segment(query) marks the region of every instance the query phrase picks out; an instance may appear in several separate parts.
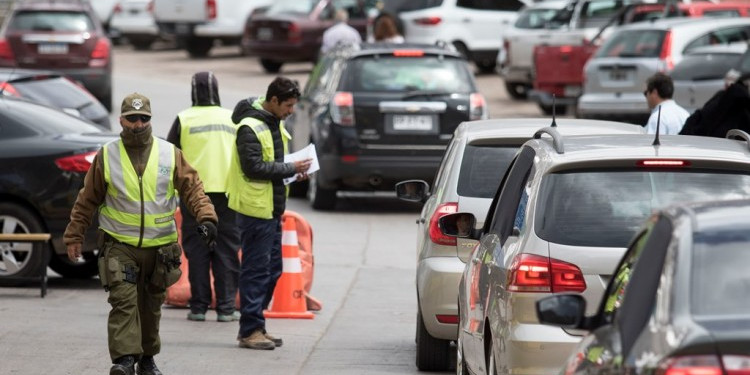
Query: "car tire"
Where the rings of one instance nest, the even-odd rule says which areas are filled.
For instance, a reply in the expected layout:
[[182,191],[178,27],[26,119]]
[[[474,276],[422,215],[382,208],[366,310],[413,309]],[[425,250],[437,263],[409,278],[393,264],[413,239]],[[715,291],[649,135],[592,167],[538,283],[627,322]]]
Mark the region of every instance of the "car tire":
[[135,50],[141,51],[148,50],[150,49],[155,40],[155,38],[131,38],[130,42]]
[[480,73],[484,74],[495,73],[496,63],[495,61],[488,61],[484,60],[486,61],[476,61],[475,64],[479,70]]
[[[0,256],[0,282],[5,278],[18,277],[34,277],[40,275],[42,268],[46,269],[45,258],[43,252],[50,251],[47,243],[38,242],[30,243],[26,242],[22,243],[4,242]],[[41,220],[35,213],[23,206],[14,203],[2,202],[0,206],[0,226],[3,234],[18,233],[45,233],[46,231]],[[13,266],[15,270],[8,270],[9,265]]]
[[68,259],[67,254],[54,254],[50,260],[49,266],[52,270],[66,278],[77,279],[89,279],[98,274],[98,266],[96,253],[90,252],[84,252],[82,255],[84,261],[80,262],[74,263]]
[[278,73],[282,67],[283,63],[268,59],[265,59],[261,58],[260,61],[261,65],[266,73]]
[[309,181],[296,181],[291,183],[289,187],[289,197],[303,198],[306,196],[308,189],[309,185]]
[[416,354],[416,366],[421,371],[444,371],[449,369],[450,365],[450,340],[444,340],[435,338],[430,335],[426,328],[420,311],[417,317],[417,328],[416,343],[417,347]]
[[185,47],[188,53],[191,58],[203,58],[207,57],[213,45],[214,40],[210,38],[194,37],[186,41]]
[[528,92],[528,88],[525,84],[521,83],[513,82],[505,82],[505,87],[506,91],[511,98],[515,100],[523,100],[527,98]]
[[320,187],[319,177],[320,171],[317,172],[310,175],[309,185],[307,191],[307,197],[314,209],[321,210],[332,210],[335,208],[336,200],[336,189],[329,189]]
[[[554,104],[555,111],[554,111],[556,116],[561,115],[565,115],[567,112],[567,105],[559,104],[555,105]],[[539,106],[542,112],[546,115],[551,116],[553,113],[553,105],[547,105],[539,104]]]

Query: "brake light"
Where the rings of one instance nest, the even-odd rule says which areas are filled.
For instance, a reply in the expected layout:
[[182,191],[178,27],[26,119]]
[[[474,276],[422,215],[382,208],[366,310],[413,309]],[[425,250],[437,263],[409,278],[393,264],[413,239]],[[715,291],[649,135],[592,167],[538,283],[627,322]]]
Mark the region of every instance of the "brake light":
[[425,17],[417,18],[413,20],[414,23],[419,25],[430,26],[438,25],[442,20],[441,17],[437,16],[433,16],[431,17]]
[[117,3],[114,8],[113,11],[114,14],[118,14],[122,12],[122,7],[120,3]]
[[14,61],[15,57],[10,45],[10,44],[7,39],[1,38],[0,39],[0,60],[5,60]]
[[291,42],[295,43],[297,42],[301,42],[302,38],[302,35],[300,27],[295,23],[289,23],[288,28],[288,41]]
[[152,15],[154,12],[154,1],[152,0],[147,4],[147,12],[151,13]]
[[13,96],[20,97],[19,93],[17,91],[12,84],[5,82],[0,82],[0,92],[3,95]]
[[206,0],[206,12],[208,19],[213,20],[217,18],[217,13],[216,0]]
[[717,356],[713,355],[696,355],[692,356],[688,356],[668,358],[660,364],[656,374],[660,375],[722,375],[721,365]]
[[332,120],[336,123],[343,126],[354,126],[355,124],[353,98],[353,94],[350,92],[336,92],[333,97],[331,113]]
[[55,160],[55,164],[62,170],[70,172],[77,172],[84,173],[88,171],[97,153],[98,152],[89,152],[70,156],[59,158]]
[[567,54],[572,52],[572,46],[568,45],[562,45],[564,46],[560,46],[559,49],[560,53]]
[[684,160],[668,159],[646,159],[637,161],[636,165],[642,167],[686,167],[692,164],[688,161]]
[[91,59],[89,62],[89,67],[102,67],[106,66],[109,59],[111,45],[108,39],[103,37],[98,39],[96,44],[91,54]]
[[394,50],[393,52],[393,56],[396,57],[420,57],[424,56],[424,51],[422,50],[413,50],[404,49],[400,50]]
[[442,217],[457,212],[458,204],[457,202],[447,202],[441,204],[438,206],[430,219],[429,226],[429,232],[430,240],[435,244],[451,246],[456,246],[457,242],[455,237],[445,235],[441,232],[437,221]]
[[568,291],[573,292],[583,292],[586,288],[586,284],[582,273],[578,267],[570,263],[555,259],[537,255],[529,254],[519,254],[514,259],[511,264],[508,276],[508,290],[516,292],[530,292],[547,293],[551,292],[555,293]]
[[662,44],[662,47],[659,58],[664,65],[658,69],[662,72],[671,71],[674,67],[674,61],[671,53],[672,45],[672,31],[667,31]]
[[734,355],[723,355],[722,360],[724,367],[728,375],[746,375],[750,374],[750,357],[746,356]]
[[487,112],[486,108],[487,108],[485,99],[482,94],[476,93],[472,93],[470,96],[470,108],[469,110],[470,120],[476,120],[483,119],[487,118],[486,114]]

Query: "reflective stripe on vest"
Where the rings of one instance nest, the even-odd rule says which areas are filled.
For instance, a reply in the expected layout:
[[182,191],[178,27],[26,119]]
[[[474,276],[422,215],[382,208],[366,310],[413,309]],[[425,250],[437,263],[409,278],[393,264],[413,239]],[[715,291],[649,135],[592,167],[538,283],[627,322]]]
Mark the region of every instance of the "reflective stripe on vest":
[[153,144],[142,177],[138,176],[121,140],[109,142],[103,147],[104,175],[107,186],[107,190],[104,203],[100,208],[100,228],[119,241],[135,247],[149,247],[160,246],[178,241],[174,216],[178,204],[173,182],[175,170],[175,150],[172,144],[154,137]]
[[232,111],[218,106],[196,106],[185,110],[178,114],[181,126],[180,133],[180,144],[185,158],[191,166],[197,170],[204,187],[204,191],[222,193],[226,191],[226,178],[231,160],[231,150],[235,142],[237,125],[231,119]]

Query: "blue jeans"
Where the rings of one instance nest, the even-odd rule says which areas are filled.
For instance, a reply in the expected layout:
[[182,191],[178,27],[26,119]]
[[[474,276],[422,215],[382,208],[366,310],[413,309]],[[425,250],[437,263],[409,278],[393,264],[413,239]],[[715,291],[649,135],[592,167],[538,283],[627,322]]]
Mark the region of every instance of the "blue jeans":
[[268,308],[276,283],[282,272],[281,245],[281,227],[279,218],[267,219],[260,219],[237,213],[237,222],[240,232],[242,251],[242,258],[239,282],[240,304],[241,317],[240,322],[240,337],[247,337],[255,330],[259,328],[265,330],[265,319],[262,311]]

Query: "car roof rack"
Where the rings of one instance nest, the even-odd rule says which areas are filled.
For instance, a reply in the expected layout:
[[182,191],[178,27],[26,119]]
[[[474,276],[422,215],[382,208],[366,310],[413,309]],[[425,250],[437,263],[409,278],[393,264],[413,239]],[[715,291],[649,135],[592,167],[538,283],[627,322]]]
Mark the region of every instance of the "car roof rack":
[[564,152],[563,138],[561,134],[555,128],[551,127],[545,127],[540,129],[534,134],[533,139],[540,139],[543,134],[547,134],[551,136],[553,142],[553,146],[558,154],[563,154]]
[[738,129],[731,129],[727,132],[726,137],[728,139],[733,139],[737,140],[741,139],[745,141],[748,145],[749,150],[750,148],[750,134],[742,130]]

